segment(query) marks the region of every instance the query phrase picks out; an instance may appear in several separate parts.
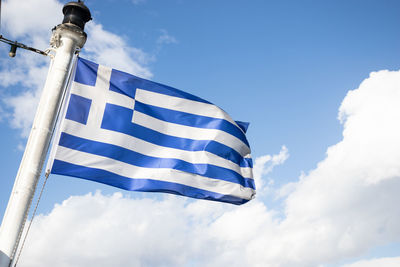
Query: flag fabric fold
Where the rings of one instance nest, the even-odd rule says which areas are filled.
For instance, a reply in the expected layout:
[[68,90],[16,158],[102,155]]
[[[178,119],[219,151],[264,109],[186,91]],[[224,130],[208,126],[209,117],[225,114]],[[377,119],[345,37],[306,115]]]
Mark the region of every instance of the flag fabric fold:
[[55,152],[51,167],[51,173],[87,179],[129,190],[151,192],[166,192],[196,198],[239,204],[245,203],[255,196],[255,185],[252,173],[252,162],[249,145],[245,135],[248,123],[233,120],[221,109],[207,101],[183,91],[94,63],[85,59],[78,58],[74,80],[71,86],[66,105],[66,109],[53,145]]

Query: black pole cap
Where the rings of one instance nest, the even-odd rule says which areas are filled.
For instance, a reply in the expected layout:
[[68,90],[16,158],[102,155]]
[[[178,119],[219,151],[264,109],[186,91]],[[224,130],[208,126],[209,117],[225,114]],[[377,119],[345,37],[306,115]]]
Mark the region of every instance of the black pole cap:
[[64,5],[63,9],[62,10],[64,15],[63,24],[66,23],[70,23],[75,25],[79,27],[83,30],[84,30],[84,26],[86,22],[90,21],[92,19],[91,16],[90,10],[80,1],[76,2],[70,2]]

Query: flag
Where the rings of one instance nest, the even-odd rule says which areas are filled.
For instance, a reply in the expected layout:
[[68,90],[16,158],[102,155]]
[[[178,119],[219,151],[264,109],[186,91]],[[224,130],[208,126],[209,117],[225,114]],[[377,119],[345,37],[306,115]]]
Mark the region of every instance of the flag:
[[171,87],[140,78],[130,74],[100,65],[82,58],[78,58],[74,78],[67,99],[67,103],[61,123],[56,135],[51,155],[51,173],[81,178],[106,184],[128,190],[148,192],[164,192],[196,198],[239,204],[245,203],[255,196],[255,185],[252,173],[252,162],[249,145],[245,135],[248,124],[232,120],[224,111],[211,103],[196,96]]

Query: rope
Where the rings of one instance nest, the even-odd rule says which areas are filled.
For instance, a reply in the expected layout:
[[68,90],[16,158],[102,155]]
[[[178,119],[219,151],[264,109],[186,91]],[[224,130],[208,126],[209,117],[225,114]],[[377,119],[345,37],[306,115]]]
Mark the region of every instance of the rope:
[[2,12],[1,7],[1,0],[0,1],[0,34],[1,32],[1,10]]
[[31,221],[30,221],[26,232],[25,233],[19,252],[15,260],[15,262],[14,267],[16,267],[18,263],[20,257],[29,231],[31,227],[33,221],[35,217],[38,206],[41,198],[47,181],[50,173],[50,171],[47,171],[45,174],[45,179],[42,186],[41,190],[32,215]]
[[0,34],[1,32],[1,10],[2,12],[1,7],[1,0],[0,1]]

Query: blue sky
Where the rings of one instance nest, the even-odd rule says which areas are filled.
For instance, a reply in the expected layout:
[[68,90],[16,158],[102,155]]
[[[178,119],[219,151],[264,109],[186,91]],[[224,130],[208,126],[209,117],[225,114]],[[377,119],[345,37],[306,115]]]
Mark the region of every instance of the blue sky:
[[[37,237],[41,229],[50,229],[61,234],[41,237],[39,245],[32,242],[21,263],[31,267],[49,248],[42,244],[57,244],[64,237],[70,237],[72,241],[85,240],[94,250],[99,242],[96,233],[105,232],[111,243],[120,243],[136,248],[135,260],[129,261],[129,250],[116,251],[106,245],[99,248],[110,252],[109,259],[119,258],[121,266],[224,266],[341,266],[346,263],[355,266],[393,266],[399,264],[400,234],[396,227],[400,222],[396,205],[400,176],[398,127],[400,91],[399,82],[400,34],[400,2],[386,0],[344,1],[203,1],[108,0],[104,1],[85,1],[95,19],[87,24],[88,41],[81,54],[85,58],[190,92],[212,102],[227,111],[235,120],[250,121],[248,137],[258,169],[256,175],[260,188],[257,198],[241,208],[165,195],[128,192],[86,181],[59,176],[51,176],[39,209],[40,216],[31,238]],[[29,126],[49,62],[47,58],[19,50],[15,59],[7,58],[8,47],[1,44],[0,49],[0,136],[2,171],[0,182],[0,218],[3,215],[23,151]],[[66,3],[53,0],[21,1],[8,0],[3,3],[1,33],[8,37],[42,49],[47,48],[51,28],[62,21],[61,6]],[[90,256],[64,244],[44,266],[53,266],[61,255],[71,255],[82,263],[103,266]],[[100,222],[106,215],[122,217],[119,228],[135,225],[135,229],[124,234]],[[65,223],[54,224],[56,216],[61,220],[79,224],[73,218],[93,227],[93,231],[68,232],[72,226]],[[163,233],[178,231],[179,242],[162,240]],[[154,255],[147,255],[133,240],[140,241],[144,248],[154,248]],[[118,211],[123,207],[136,212],[130,216]],[[62,266],[78,266],[65,258]],[[192,238],[198,238],[198,244],[187,247]],[[243,255],[238,255],[240,249],[236,246],[245,246]],[[246,232],[243,228],[253,229],[257,234]],[[180,257],[170,256],[184,249]],[[168,221],[165,225],[153,221]],[[231,262],[234,254],[238,262]]]

